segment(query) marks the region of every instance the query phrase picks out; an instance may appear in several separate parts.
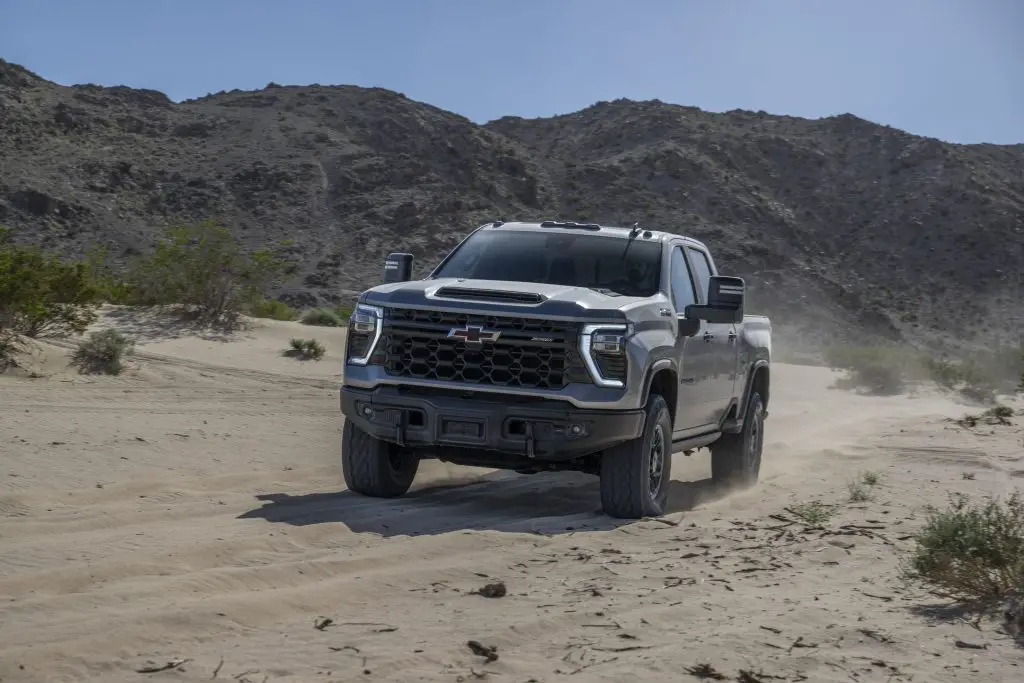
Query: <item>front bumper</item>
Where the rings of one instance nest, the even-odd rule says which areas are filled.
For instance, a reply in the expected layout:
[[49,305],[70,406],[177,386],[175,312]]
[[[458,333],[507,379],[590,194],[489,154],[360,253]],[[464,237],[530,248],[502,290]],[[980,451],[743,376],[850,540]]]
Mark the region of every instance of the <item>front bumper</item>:
[[341,410],[347,419],[376,438],[411,447],[459,447],[516,455],[530,459],[562,461],[590,454],[640,436],[644,430],[644,410],[608,411],[578,409],[563,401],[541,400],[522,402],[498,395],[470,399],[452,395],[404,392],[394,387],[363,389],[344,386],[340,390]]

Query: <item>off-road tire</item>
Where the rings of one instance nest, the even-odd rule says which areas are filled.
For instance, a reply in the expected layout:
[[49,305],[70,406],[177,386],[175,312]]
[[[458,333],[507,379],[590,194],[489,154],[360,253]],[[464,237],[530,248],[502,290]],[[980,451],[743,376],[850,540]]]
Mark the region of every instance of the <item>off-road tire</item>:
[[409,490],[418,469],[419,459],[398,446],[371,436],[350,421],[346,421],[343,428],[342,449],[342,466],[345,483],[350,491],[371,497],[390,498],[401,496]]
[[[605,514],[615,518],[632,519],[664,515],[668,497],[672,457],[672,424],[667,403],[661,395],[651,395],[647,402],[644,430],[640,437],[608,449],[601,455],[600,476],[600,491],[602,507]],[[651,468],[652,458],[660,457],[661,465],[660,475],[655,486]],[[660,441],[661,456],[653,453]]]
[[743,427],[739,433],[731,434],[724,434],[710,446],[711,458],[712,481],[716,484],[722,484],[738,488],[749,488],[757,484],[762,457],[765,413],[763,401],[758,392],[752,391],[748,399]]

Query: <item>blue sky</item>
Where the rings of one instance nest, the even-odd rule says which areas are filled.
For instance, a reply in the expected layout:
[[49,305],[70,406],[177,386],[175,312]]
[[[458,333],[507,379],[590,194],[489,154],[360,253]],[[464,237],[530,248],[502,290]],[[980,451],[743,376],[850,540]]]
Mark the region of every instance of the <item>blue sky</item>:
[[352,84],[390,88],[481,122],[509,114],[530,117],[572,112],[598,101],[620,98],[655,99],[717,111],[739,108],[814,118],[847,112],[916,133],[958,142],[1024,143],[1024,0],[377,0],[0,0],[0,55],[59,83],[121,84],[162,90],[176,100],[234,88],[257,89],[272,81],[283,84]]

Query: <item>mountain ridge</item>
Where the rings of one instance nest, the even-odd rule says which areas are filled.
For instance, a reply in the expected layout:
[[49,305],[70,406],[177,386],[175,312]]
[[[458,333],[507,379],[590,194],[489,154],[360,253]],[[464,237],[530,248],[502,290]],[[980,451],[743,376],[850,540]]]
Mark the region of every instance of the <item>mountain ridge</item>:
[[919,343],[981,343],[1015,339],[1024,325],[1020,265],[1024,252],[1024,145],[955,144],[915,135],[847,114],[811,119],[740,110],[718,113],[652,100],[598,102],[577,112],[545,118],[502,117],[483,124],[382,88],[309,85],[226,91],[176,103],[159,91],[89,85],[58,86],[15,64],[0,60],[0,222],[13,228],[16,236],[73,257],[92,244],[108,245],[117,259],[127,259],[149,247],[167,224],[219,219],[252,248],[289,241],[299,269],[278,293],[296,306],[345,301],[379,279],[383,255],[394,250],[412,251],[422,274],[471,230],[488,220],[574,219],[626,225],[634,223],[692,235],[710,245],[722,270],[747,277],[756,311],[769,313],[787,346],[812,347],[836,338],[882,338]]

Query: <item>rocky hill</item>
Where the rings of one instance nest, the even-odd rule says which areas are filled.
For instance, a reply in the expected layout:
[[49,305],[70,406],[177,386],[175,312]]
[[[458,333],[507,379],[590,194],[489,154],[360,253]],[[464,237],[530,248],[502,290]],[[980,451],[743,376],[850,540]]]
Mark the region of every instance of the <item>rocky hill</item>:
[[13,227],[17,237],[74,256],[92,244],[108,244],[118,259],[146,250],[166,225],[218,217],[254,248],[288,240],[301,268],[280,294],[297,305],[348,299],[380,278],[383,256],[394,249],[413,252],[423,273],[472,228],[487,220],[559,218],[642,225],[695,235],[712,246],[723,270],[748,278],[757,309],[774,316],[778,337],[793,347],[861,333],[918,342],[957,338],[983,344],[1019,335],[1024,324],[1021,264],[1024,257],[1024,146],[956,145],[920,137],[848,115],[812,120],[741,111],[719,114],[657,102],[605,101],[573,114],[546,119],[505,118],[483,125],[390,91],[343,86],[269,86],[257,92],[230,91],[176,104],[156,91],[89,85],[62,87],[0,59],[0,223]]

